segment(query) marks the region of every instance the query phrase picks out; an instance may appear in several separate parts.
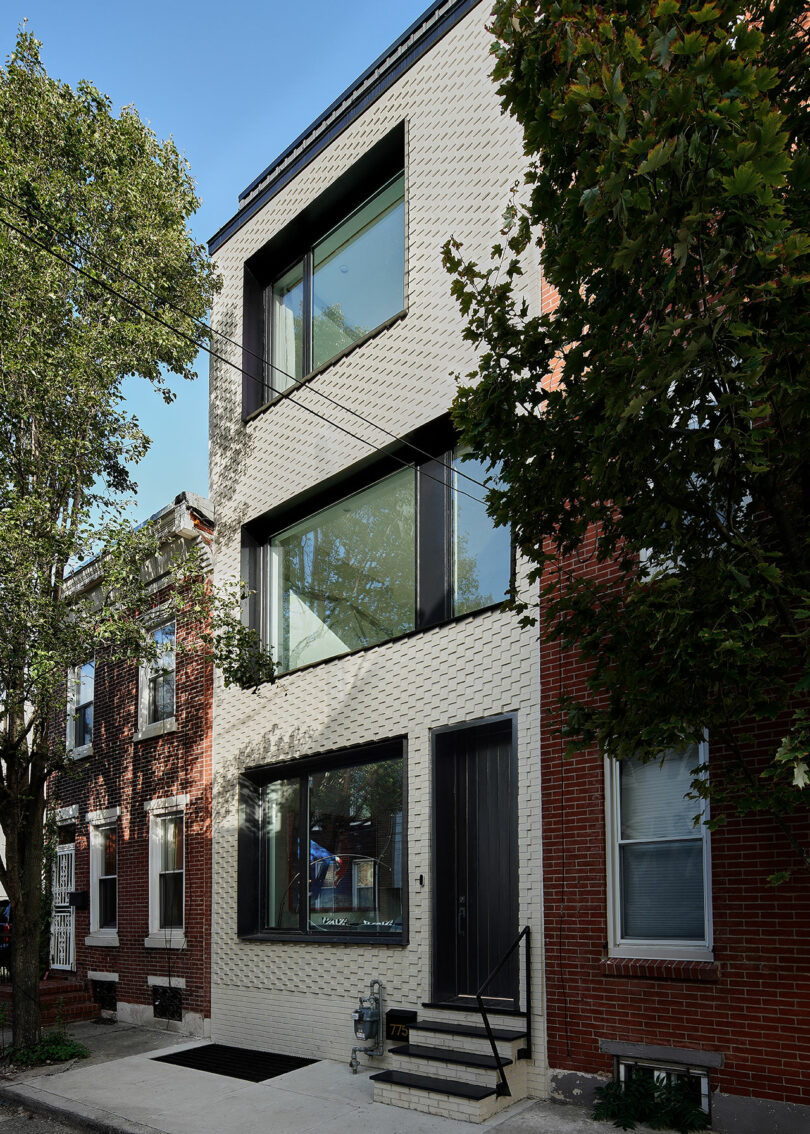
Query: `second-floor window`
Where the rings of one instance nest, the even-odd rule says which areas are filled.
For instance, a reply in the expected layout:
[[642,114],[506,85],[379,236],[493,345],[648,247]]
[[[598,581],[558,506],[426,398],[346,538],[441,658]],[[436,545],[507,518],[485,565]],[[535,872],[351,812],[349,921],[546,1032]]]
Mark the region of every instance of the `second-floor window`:
[[360,340],[402,310],[404,303],[404,265],[405,247],[404,174],[399,174],[343,219],[275,279],[265,292],[265,402],[274,397]]
[[171,622],[154,629],[152,635],[156,649],[156,656],[149,664],[146,679],[147,724],[168,720],[174,716],[175,710],[175,623]]
[[70,670],[68,676],[68,748],[72,750],[81,749],[92,744],[94,716],[94,691],[95,661],[91,660]]
[[463,461],[460,453],[450,452],[417,468],[403,468],[269,536],[258,554],[258,576],[250,584],[260,590],[262,631],[282,672],[377,644],[501,602],[510,586],[511,548],[508,529],[495,527],[482,501],[485,490],[459,474],[483,481],[486,473],[479,461]]

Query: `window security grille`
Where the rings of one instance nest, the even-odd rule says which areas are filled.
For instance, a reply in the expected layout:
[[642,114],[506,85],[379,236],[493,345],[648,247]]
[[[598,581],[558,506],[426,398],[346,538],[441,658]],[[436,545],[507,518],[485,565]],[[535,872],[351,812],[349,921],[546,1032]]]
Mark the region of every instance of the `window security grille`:
[[620,1083],[625,1084],[634,1079],[645,1077],[658,1084],[670,1086],[678,1082],[685,1083],[696,1104],[708,1115],[710,1115],[710,1085],[709,1074],[706,1069],[688,1066],[674,1066],[648,1061],[616,1059],[616,1077]]
[[113,981],[97,980],[91,980],[93,1000],[103,1010],[116,1012],[117,1008],[117,983]]
[[153,986],[153,1013],[155,1018],[178,1021],[182,1021],[182,989],[158,986]]

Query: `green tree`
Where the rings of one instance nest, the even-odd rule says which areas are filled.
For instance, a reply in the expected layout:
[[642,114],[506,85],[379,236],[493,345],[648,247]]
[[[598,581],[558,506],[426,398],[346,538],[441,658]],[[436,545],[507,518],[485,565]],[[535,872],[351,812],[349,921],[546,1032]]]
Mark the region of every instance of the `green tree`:
[[[134,488],[127,468],[141,457],[150,443],[122,402],[121,383],[126,375],[141,376],[171,401],[166,374],[191,378],[200,335],[195,323],[207,310],[217,282],[202,247],[193,242],[186,223],[199,204],[188,168],[172,141],[160,142],[131,107],[114,116],[109,100],[85,81],[74,90],[45,74],[36,40],[24,30],[0,76],[0,634],[0,821],[6,841],[0,876],[13,905],[13,1023],[15,1044],[30,1045],[38,1038],[38,951],[46,778],[65,761],[64,742],[49,745],[49,726],[64,707],[66,666],[80,664],[102,648],[110,656],[136,656],[145,650],[143,628],[136,618],[143,560],[155,550],[155,533],[131,531],[120,518],[124,497]],[[70,567],[96,554],[104,558],[103,580],[90,601],[66,594],[63,580]]]
[[[453,412],[466,442],[502,470],[505,486],[488,494],[493,515],[510,525],[540,584],[545,634],[580,653],[591,669],[585,696],[563,690],[559,725],[572,750],[596,746],[617,758],[654,756],[708,735],[730,755],[713,768],[711,790],[723,808],[775,815],[805,866],[810,722],[804,708],[810,683],[810,320],[806,304],[810,279],[810,48],[805,5],[785,0],[593,4],[571,0],[497,0],[493,15],[495,77],[503,105],[522,127],[527,162],[526,187],[510,208],[490,264],[470,263],[452,241],[444,252],[470,341],[478,347],[479,367],[459,391]],[[556,311],[525,304],[520,259],[532,243],[539,245],[544,278],[558,293]],[[780,728],[765,770],[747,757],[751,725]]]

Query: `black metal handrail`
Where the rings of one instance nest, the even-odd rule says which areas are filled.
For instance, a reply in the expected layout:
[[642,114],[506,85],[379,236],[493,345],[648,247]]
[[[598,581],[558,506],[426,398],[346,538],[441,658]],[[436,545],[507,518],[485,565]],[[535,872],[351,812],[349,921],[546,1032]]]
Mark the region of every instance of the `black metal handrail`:
[[525,955],[525,993],[526,1015],[526,1045],[518,1051],[518,1058],[531,1058],[532,1052],[531,1017],[531,973],[530,969],[531,935],[530,927],[528,925],[523,928],[497,965],[489,974],[476,993],[476,1000],[496,1063],[499,1080],[495,1092],[500,1096],[511,1096],[503,1063],[496,1043],[483,1000],[483,993],[489,984],[500,971],[524,938],[526,942]]

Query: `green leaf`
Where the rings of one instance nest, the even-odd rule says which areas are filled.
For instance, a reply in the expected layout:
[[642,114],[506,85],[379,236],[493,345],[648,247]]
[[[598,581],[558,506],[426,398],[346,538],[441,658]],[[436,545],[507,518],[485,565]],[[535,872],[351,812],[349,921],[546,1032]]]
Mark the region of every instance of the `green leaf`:
[[722,182],[728,193],[732,196],[755,195],[763,183],[763,178],[750,160],[737,167],[731,176],[722,177]]
[[675,137],[664,141],[660,142],[650,150],[647,157],[638,167],[638,173],[643,174],[654,172],[667,163],[671,157],[679,140]]
[[711,22],[715,22],[719,20],[721,12],[717,5],[713,3],[707,3],[699,9],[689,9],[689,15],[696,23],[701,24]]
[[643,45],[641,40],[637,33],[631,28],[626,28],[624,32],[624,39],[625,47],[628,53],[635,62],[641,62],[643,57]]

